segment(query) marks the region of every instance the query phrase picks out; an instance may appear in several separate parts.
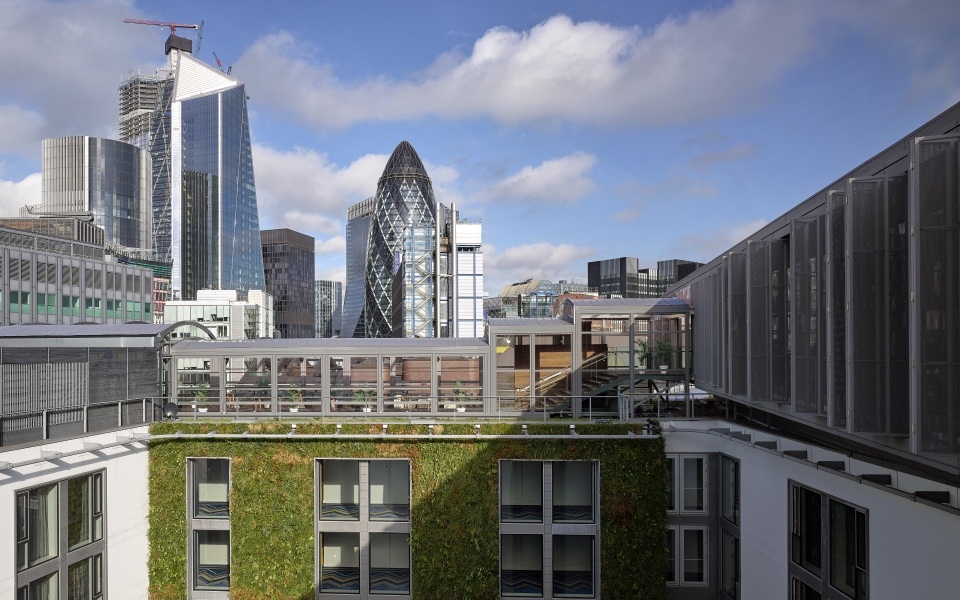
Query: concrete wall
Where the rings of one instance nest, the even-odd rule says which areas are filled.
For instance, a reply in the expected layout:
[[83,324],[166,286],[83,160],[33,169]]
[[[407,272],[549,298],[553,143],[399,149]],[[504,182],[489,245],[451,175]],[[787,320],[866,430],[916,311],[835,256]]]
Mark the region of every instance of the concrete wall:
[[[0,599],[15,598],[16,576],[15,544],[12,537],[16,524],[16,492],[100,470],[105,470],[105,580],[107,597],[112,599],[135,600],[147,598],[148,580],[148,549],[147,538],[149,502],[148,497],[148,454],[146,445],[141,442],[92,451],[10,470],[0,471]],[[42,452],[70,452],[84,448],[84,444],[107,444],[115,442],[118,436],[130,436],[134,433],[145,433],[147,428],[137,428],[37,446],[0,452],[0,462],[14,463],[40,458]]]
[[[667,453],[721,452],[741,461],[741,600],[763,600],[788,597],[789,533],[789,481],[793,481],[867,510],[868,519],[868,559],[869,599],[874,600],[899,600],[905,598],[955,598],[960,587],[960,570],[956,566],[956,557],[960,555],[960,514],[955,510],[930,506],[815,465],[816,460],[836,460],[844,457],[809,445],[811,462],[795,460],[730,437],[706,432],[685,432],[681,429],[710,427],[707,421],[687,422],[677,421],[675,432],[665,431]],[[719,576],[717,556],[710,556],[711,580]],[[894,474],[894,485],[910,477]],[[859,464],[863,473],[870,473],[871,466]],[[753,435],[753,441],[776,438]],[[892,471],[877,467],[871,472],[888,473]],[[710,506],[710,512],[719,511],[719,506]],[[786,444],[781,439],[780,450]],[[712,500],[720,495],[710,494]]]

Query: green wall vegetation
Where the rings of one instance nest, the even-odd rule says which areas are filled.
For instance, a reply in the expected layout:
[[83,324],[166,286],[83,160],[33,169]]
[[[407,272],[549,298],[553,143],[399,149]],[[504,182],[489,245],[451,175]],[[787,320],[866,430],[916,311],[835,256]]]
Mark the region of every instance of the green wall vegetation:
[[[413,482],[411,520],[413,598],[418,600],[489,599],[499,598],[498,513],[498,459],[600,460],[601,588],[603,599],[665,599],[666,507],[667,482],[663,439],[535,439],[538,434],[569,434],[569,425],[529,424],[529,439],[421,440],[231,439],[169,439],[150,442],[149,570],[151,600],[186,599],[186,457],[231,457],[231,599],[307,600],[315,598],[314,458],[409,458]],[[289,433],[291,425],[277,422],[213,424],[175,422],[152,425],[152,434],[243,433]],[[640,433],[640,426],[615,424],[576,425],[580,435]],[[335,433],[335,425],[299,423],[295,435]],[[472,425],[435,424],[434,435],[475,433]],[[482,434],[520,434],[520,424],[482,425]],[[341,434],[380,433],[380,425],[344,424]],[[389,425],[389,433],[427,434],[426,425]]]

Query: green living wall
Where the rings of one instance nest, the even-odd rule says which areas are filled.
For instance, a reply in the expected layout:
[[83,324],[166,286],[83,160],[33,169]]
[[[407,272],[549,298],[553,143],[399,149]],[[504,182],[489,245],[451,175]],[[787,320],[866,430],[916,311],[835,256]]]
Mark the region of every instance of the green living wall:
[[[535,439],[538,434],[569,434],[569,425],[528,425],[529,439],[444,440],[439,434],[474,434],[471,425],[434,425],[434,440],[333,439],[172,439],[153,441],[150,448],[150,599],[156,600],[186,599],[186,457],[231,457],[231,599],[307,600],[315,598],[314,467],[315,458],[409,458],[413,482],[411,520],[413,598],[420,600],[489,599],[499,598],[498,515],[498,460],[503,459],[567,460],[600,460],[601,487],[600,516],[601,532],[600,570],[603,599],[664,599],[667,595],[664,579],[666,532],[665,525],[667,481],[663,439]],[[244,433],[288,433],[291,425],[278,423],[189,424],[180,422],[152,425],[152,434]],[[640,433],[639,425],[577,425],[580,435]],[[300,423],[296,435],[335,432],[334,425]],[[520,434],[520,425],[483,425],[482,434]],[[341,433],[380,433],[380,425],[344,425]],[[426,426],[390,425],[390,433],[427,434]]]

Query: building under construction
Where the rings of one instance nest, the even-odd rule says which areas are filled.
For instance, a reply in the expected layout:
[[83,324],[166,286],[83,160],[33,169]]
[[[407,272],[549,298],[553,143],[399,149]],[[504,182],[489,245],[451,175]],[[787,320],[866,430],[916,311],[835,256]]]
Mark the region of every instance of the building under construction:
[[170,26],[171,33],[165,44],[168,65],[151,75],[133,73],[119,87],[120,138],[149,152],[152,160],[152,203],[154,260],[172,264],[170,282],[172,299],[194,299],[198,289],[263,289],[264,278],[246,96],[243,84],[230,75],[193,57],[191,40],[175,35],[175,28],[184,25],[127,20],[136,23]]

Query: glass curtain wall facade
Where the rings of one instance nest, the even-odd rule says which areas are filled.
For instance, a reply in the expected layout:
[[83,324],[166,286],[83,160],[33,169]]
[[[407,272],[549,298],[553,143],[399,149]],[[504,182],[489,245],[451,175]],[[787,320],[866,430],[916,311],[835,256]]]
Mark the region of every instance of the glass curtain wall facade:
[[263,289],[264,283],[254,176],[245,89],[242,83],[194,58],[186,51],[171,46],[168,50],[168,68],[152,77],[136,76],[120,87],[121,136],[150,151],[153,161],[153,180],[154,246],[157,260],[172,262],[171,293],[174,299],[194,299],[198,289]]
[[79,216],[86,212],[93,213],[95,225],[103,229],[105,243],[135,249],[152,250],[151,173],[151,161],[149,153],[131,144],[107,139],[85,136],[70,136],[44,139],[42,145],[42,189],[41,204],[24,212],[31,214],[66,216]]
[[[403,140],[396,148],[390,157],[378,184],[368,244],[366,267],[365,325],[367,337],[389,337],[394,334],[394,303],[393,282],[400,268],[407,235],[414,228],[436,228],[437,204],[429,177],[421,160],[410,143]],[[429,321],[418,325],[415,331],[404,332],[404,337],[435,337],[434,323]],[[416,291],[412,281],[404,281],[403,298],[414,298]]]
[[316,327],[315,254],[315,241],[313,237],[288,229],[276,229],[260,231],[265,279],[268,293],[274,297],[275,327],[283,338],[301,338],[316,337]]
[[316,300],[316,337],[325,338],[341,336],[341,326],[343,307],[343,282],[324,280],[317,280],[315,284]]
[[370,197],[348,208],[348,218],[346,226],[346,286],[343,307],[343,314],[340,336],[345,337],[365,337],[364,303],[366,286],[366,275],[365,271],[372,213],[375,205],[375,197]]

